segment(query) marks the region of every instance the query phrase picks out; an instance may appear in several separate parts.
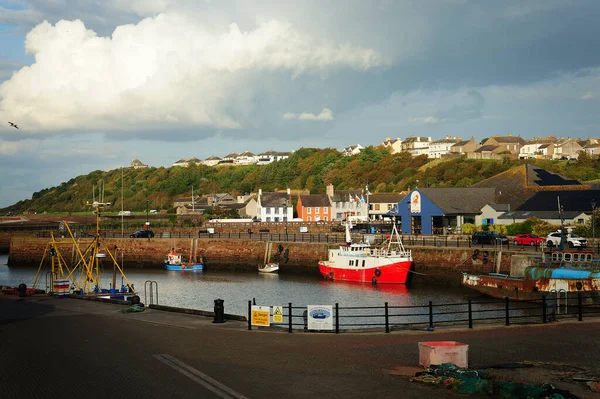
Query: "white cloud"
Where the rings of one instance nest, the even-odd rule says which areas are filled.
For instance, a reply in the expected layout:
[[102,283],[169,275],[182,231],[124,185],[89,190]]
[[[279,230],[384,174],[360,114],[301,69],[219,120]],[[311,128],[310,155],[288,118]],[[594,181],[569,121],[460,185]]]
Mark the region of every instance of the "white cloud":
[[592,100],[597,98],[597,97],[594,93],[587,91],[589,92],[585,92],[580,98],[580,99],[585,101],[586,100]]
[[428,116],[424,117],[414,117],[409,119],[410,122],[418,124],[436,124],[440,122],[440,121],[441,120],[436,117],[432,116]]
[[[274,19],[260,24],[252,30],[242,31],[235,23],[220,31],[210,31],[181,15],[161,14],[154,18],[146,18],[136,25],[120,25],[110,37],[99,37],[93,30],[88,30],[80,20],[70,21],[61,20],[55,25],[43,22],[30,31],[26,39],[26,51],[36,58],[32,65],[23,68],[0,86],[0,119],[9,116],[31,132],[44,133],[59,130],[98,130],[111,131],[200,126],[231,129],[241,127],[235,112],[243,113],[253,103],[255,90],[261,86],[248,75],[284,72],[292,76],[316,74],[322,75],[336,69],[348,68],[363,71],[382,64],[381,57],[374,51],[345,43],[339,44],[302,33],[289,24]],[[333,114],[329,111],[318,116],[318,120],[332,120]],[[297,119],[311,119],[310,114],[300,114]]]
[[305,113],[307,112],[297,114],[295,113],[287,113],[283,115],[284,119],[292,120],[313,121],[330,121],[334,120],[333,112],[327,108],[323,108],[320,114],[317,115],[312,113]]

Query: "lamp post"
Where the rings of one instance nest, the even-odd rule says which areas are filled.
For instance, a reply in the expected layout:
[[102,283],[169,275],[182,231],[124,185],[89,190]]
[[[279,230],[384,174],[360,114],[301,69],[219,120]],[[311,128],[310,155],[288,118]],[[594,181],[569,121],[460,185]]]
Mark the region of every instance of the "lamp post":
[[590,204],[592,208],[592,248],[595,252],[595,211],[596,203],[595,199],[592,199],[590,203]]
[[149,226],[149,200],[147,200],[146,215],[147,216],[146,221],[146,225]]

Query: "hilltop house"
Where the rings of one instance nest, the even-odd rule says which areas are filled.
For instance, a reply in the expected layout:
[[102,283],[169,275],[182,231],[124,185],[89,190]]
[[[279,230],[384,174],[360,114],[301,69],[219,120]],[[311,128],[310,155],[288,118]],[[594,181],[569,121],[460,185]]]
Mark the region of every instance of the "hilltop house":
[[473,136],[471,136],[470,140],[466,141],[460,141],[454,144],[450,148],[449,155],[466,155],[467,153],[471,153],[475,151],[480,145],[475,140]]
[[147,168],[148,166],[140,161],[139,159],[135,159],[130,163],[130,167],[134,169]]
[[398,153],[402,151],[402,140],[399,138],[393,139],[389,138],[385,138],[387,139],[381,144],[382,147],[390,149],[391,153],[393,154]]

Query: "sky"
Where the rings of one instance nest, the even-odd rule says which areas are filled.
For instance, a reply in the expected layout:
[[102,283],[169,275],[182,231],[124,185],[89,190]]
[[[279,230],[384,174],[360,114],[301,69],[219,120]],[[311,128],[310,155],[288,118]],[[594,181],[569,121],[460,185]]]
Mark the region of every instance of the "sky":
[[31,197],[33,193],[96,170],[111,170],[128,166],[134,158],[154,167],[168,167],[181,158],[223,156],[233,152],[291,151],[304,147],[343,149],[352,144],[378,145],[387,138],[422,136],[438,140],[447,136],[482,139],[493,135],[600,137],[600,0],[514,0],[492,1],[448,0],[305,0],[300,2],[263,0],[0,0],[0,208]]

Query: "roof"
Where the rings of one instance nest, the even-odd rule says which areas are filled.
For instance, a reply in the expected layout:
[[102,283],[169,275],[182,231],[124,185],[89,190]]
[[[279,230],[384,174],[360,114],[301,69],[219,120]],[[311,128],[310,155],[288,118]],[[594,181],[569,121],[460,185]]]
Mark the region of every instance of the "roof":
[[430,200],[446,214],[479,214],[481,209],[487,204],[494,203],[495,188],[419,188],[418,191]]
[[519,143],[523,144],[525,141],[524,139],[518,136],[493,136],[490,138],[493,138],[496,142],[501,143]]
[[489,204],[489,206],[493,208],[496,211],[500,212],[504,212],[509,211],[510,207],[510,205],[508,204]]
[[[518,211],[506,212],[498,216],[497,219],[526,219],[530,218],[549,219],[554,219],[556,220],[560,219],[559,211],[555,210],[556,211]],[[563,212],[563,219],[573,219],[579,216],[583,212],[575,211],[567,211]]]
[[222,159],[214,155],[209,156],[211,157],[206,158],[206,161],[211,160],[218,160]]
[[262,207],[274,207],[289,206],[290,202],[289,197],[287,193],[271,192],[266,193],[264,191],[261,195],[260,200]]
[[476,152],[484,152],[488,151],[491,152],[493,151],[499,147],[498,145],[484,145],[473,151]]
[[464,141],[460,141],[454,144],[452,147],[457,147],[466,145],[472,140],[462,140]]
[[477,188],[488,187],[496,189],[496,203],[508,203],[513,210],[517,209],[536,192],[554,190],[563,188],[574,190],[583,190],[591,187],[588,185],[584,185],[575,180],[568,179],[531,164],[522,164],[489,178],[474,184],[471,187]]
[[526,177],[528,186],[554,186],[577,185],[582,185],[579,181],[562,176],[531,164],[526,164]]
[[336,190],[331,198],[332,203],[333,202],[348,202],[351,195],[354,199],[356,196],[360,196],[363,195],[362,190]]
[[330,207],[331,205],[328,196],[324,194],[316,194],[312,195],[300,195],[299,197],[303,207]]
[[591,201],[596,201],[596,207],[600,208],[600,189],[591,189],[589,190],[561,190],[545,191],[539,192],[533,195],[518,208],[515,210],[520,211],[558,211],[558,204],[559,198],[561,206],[565,212],[570,211],[592,213]]

